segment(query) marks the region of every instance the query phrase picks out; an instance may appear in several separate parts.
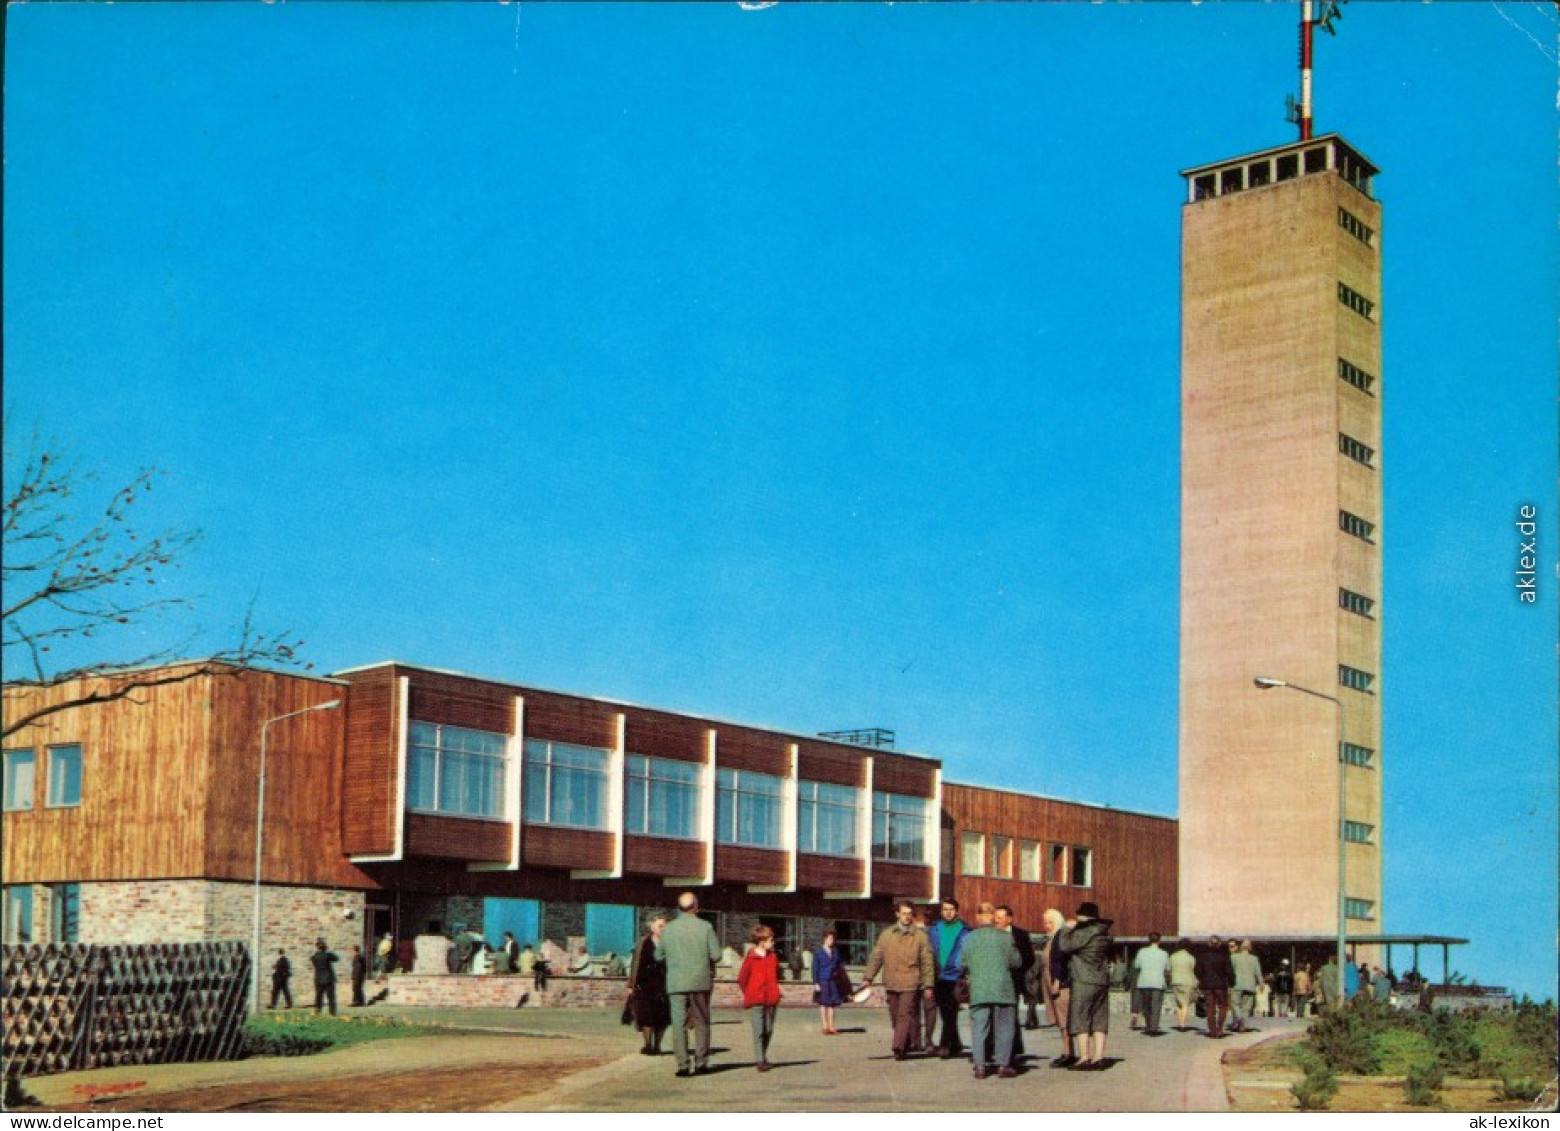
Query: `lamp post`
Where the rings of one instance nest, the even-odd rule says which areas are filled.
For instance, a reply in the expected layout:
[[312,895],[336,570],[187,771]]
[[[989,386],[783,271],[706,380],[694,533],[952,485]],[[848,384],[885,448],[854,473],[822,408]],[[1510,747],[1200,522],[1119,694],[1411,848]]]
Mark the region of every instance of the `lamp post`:
[[336,710],[342,702],[336,699],[267,719],[261,727],[254,854],[253,927],[252,960],[254,965],[251,998],[251,1014],[258,1014],[262,971],[260,945],[262,914],[262,856],[265,798],[266,760],[268,730],[275,723],[314,711]]
[[1346,729],[1346,709],[1341,699],[1286,680],[1257,675],[1252,682],[1259,689],[1285,688],[1332,702],[1338,710],[1337,750],[1338,770],[1338,800],[1339,806],[1338,845],[1337,962],[1340,1000],[1345,996],[1346,932],[1347,909],[1346,902],[1346,762],[1344,756],[1344,745]]

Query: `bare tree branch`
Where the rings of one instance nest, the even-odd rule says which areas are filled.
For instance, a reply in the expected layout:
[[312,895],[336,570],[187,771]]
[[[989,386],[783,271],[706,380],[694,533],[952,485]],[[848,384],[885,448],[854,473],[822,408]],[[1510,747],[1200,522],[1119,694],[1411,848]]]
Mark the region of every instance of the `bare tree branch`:
[[[175,528],[148,535],[133,522],[136,503],[153,490],[161,472],[145,468],[94,511],[79,499],[98,478],[42,447],[35,438],[24,456],[6,452],[7,492],[0,509],[4,546],[0,564],[0,640],[8,676],[21,669],[29,674],[6,682],[3,734],[7,736],[58,711],[130,698],[138,690],[215,674],[233,674],[250,665],[297,667],[299,642],[289,632],[259,633],[247,612],[234,644],[202,659],[165,667],[188,654],[165,649],[87,664],[56,659],[62,652],[75,656],[87,649],[113,654],[115,638],[146,627],[148,620],[195,608],[191,599],[166,593],[169,570],[177,570],[199,542],[200,532]],[[20,694],[76,682],[84,689],[43,705],[36,694]]]

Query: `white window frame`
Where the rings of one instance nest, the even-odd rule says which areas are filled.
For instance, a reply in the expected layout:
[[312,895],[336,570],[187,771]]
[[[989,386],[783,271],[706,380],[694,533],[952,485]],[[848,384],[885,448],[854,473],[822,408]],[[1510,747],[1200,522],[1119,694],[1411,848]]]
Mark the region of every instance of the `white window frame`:
[[[522,791],[528,806],[539,793],[543,817],[522,816],[527,824],[604,831],[611,828],[610,771],[613,752],[609,749],[528,737],[523,744],[522,778],[535,771],[537,778],[526,782]],[[599,823],[587,824],[558,820],[554,814],[552,793],[553,775],[559,769],[572,773],[595,774],[601,778]],[[559,748],[600,755],[600,769],[582,766],[556,766],[553,759]]]
[[[84,781],[84,756],[82,743],[66,743],[47,746],[46,808],[74,808],[81,806]],[[61,766],[62,754],[67,751],[74,751],[76,762],[75,784],[76,790],[74,799],[63,799],[59,796],[65,776]]]
[[[38,760],[36,750],[27,746],[3,750],[4,812],[32,810],[36,805]],[[16,769],[23,760],[31,766],[31,775],[28,779],[25,800],[16,796]]]
[[[859,855],[861,832],[859,825],[860,788],[850,786],[799,779],[798,784],[797,815],[797,852],[802,853],[854,857]],[[841,849],[818,847],[818,811],[824,808],[848,812],[851,832],[849,845]],[[820,787],[848,791],[852,797],[848,805],[842,802],[820,799]],[[813,817],[811,829],[803,828],[803,814],[809,806]]]
[[[960,854],[959,858],[960,874],[968,876],[985,876],[987,863],[986,848],[986,835],[980,832],[965,830],[960,833]],[[978,862],[977,867],[973,869],[969,866],[972,861]]]
[[[628,835],[680,840],[700,841],[700,791],[702,786],[703,770],[702,764],[633,753],[625,754],[624,795],[624,833]],[[675,788],[691,790],[693,803],[690,815],[690,831],[686,833],[650,832],[653,789],[651,784],[657,782]],[[636,781],[644,783],[644,811],[636,815],[630,811],[631,784]],[[660,765],[684,768],[691,774],[691,779],[686,781],[671,777],[657,776],[655,771]],[[635,772],[634,765],[635,761],[644,763],[644,774]],[[636,816],[644,827],[635,828]]]

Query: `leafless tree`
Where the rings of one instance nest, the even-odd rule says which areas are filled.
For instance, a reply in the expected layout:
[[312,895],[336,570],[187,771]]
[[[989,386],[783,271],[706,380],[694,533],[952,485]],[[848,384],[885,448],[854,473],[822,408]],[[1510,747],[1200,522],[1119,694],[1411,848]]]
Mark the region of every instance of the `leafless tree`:
[[[99,478],[34,442],[26,456],[15,461],[15,477],[8,475],[3,506],[3,562],[0,566],[0,605],[5,673],[3,736],[8,736],[58,711],[134,697],[136,691],[213,674],[237,674],[250,665],[297,667],[300,642],[287,633],[258,632],[247,613],[232,644],[204,658],[169,666],[175,660],[189,659],[172,648],[125,654],[120,640],[142,628],[150,619],[195,607],[190,599],[169,593],[168,571],[177,570],[199,541],[199,532],[174,528],[153,535],[137,530],[133,515],[138,502],[152,491],[161,473],[146,468],[95,508],[87,496]],[[121,659],[85,663],[69,658],[100,649]],[[31,692],[79,681],[75,690],[61,696],[39,696]]]

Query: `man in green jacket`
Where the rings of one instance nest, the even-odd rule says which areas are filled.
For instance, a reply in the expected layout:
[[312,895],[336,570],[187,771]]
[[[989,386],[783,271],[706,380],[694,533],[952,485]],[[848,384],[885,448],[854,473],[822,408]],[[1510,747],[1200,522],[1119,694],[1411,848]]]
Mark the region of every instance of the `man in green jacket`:
[[905,1060],[911,1046],[914,1027],[920,1023],[922,999],[931,1000],[935,973],[935,963],[926,932],[914,927],[914,906],[908,899],[896,902],[896,923],[880,934],[869,959],[863,982],[866,987],[881,970],[893,1026],[893,1058],[897,1061]]
[[994,926],[996,908],[984,901],[977,909],[978,928],[966,938],[960,956],[960,966],[969,976],[973,1062],[975,1079],[984,1079],[988,1073],[986,1062],[989,1037],[992,1041],[994,1066],[999,1077],[1010,1078],[1017,1074],[1011,1063],[1016,1030],[1017,996],[1012,974],[1022,967],[1022,959],[1011,932]]
[[[721,958],[721,948],[713,928],[698,916],[698,900],[692,892],[685,892],[678,899],[679,916],[663,929],[655,948],[655,958],[665,963],[667,992],[670,999],[674,1049],[677,1061],[677,1076],[686,1077],[707,1072],[710,1041],[710,1006],[714,968]],[[688,1030],[694,1029],[695,1044],[691,1066],[688,1045]]]

